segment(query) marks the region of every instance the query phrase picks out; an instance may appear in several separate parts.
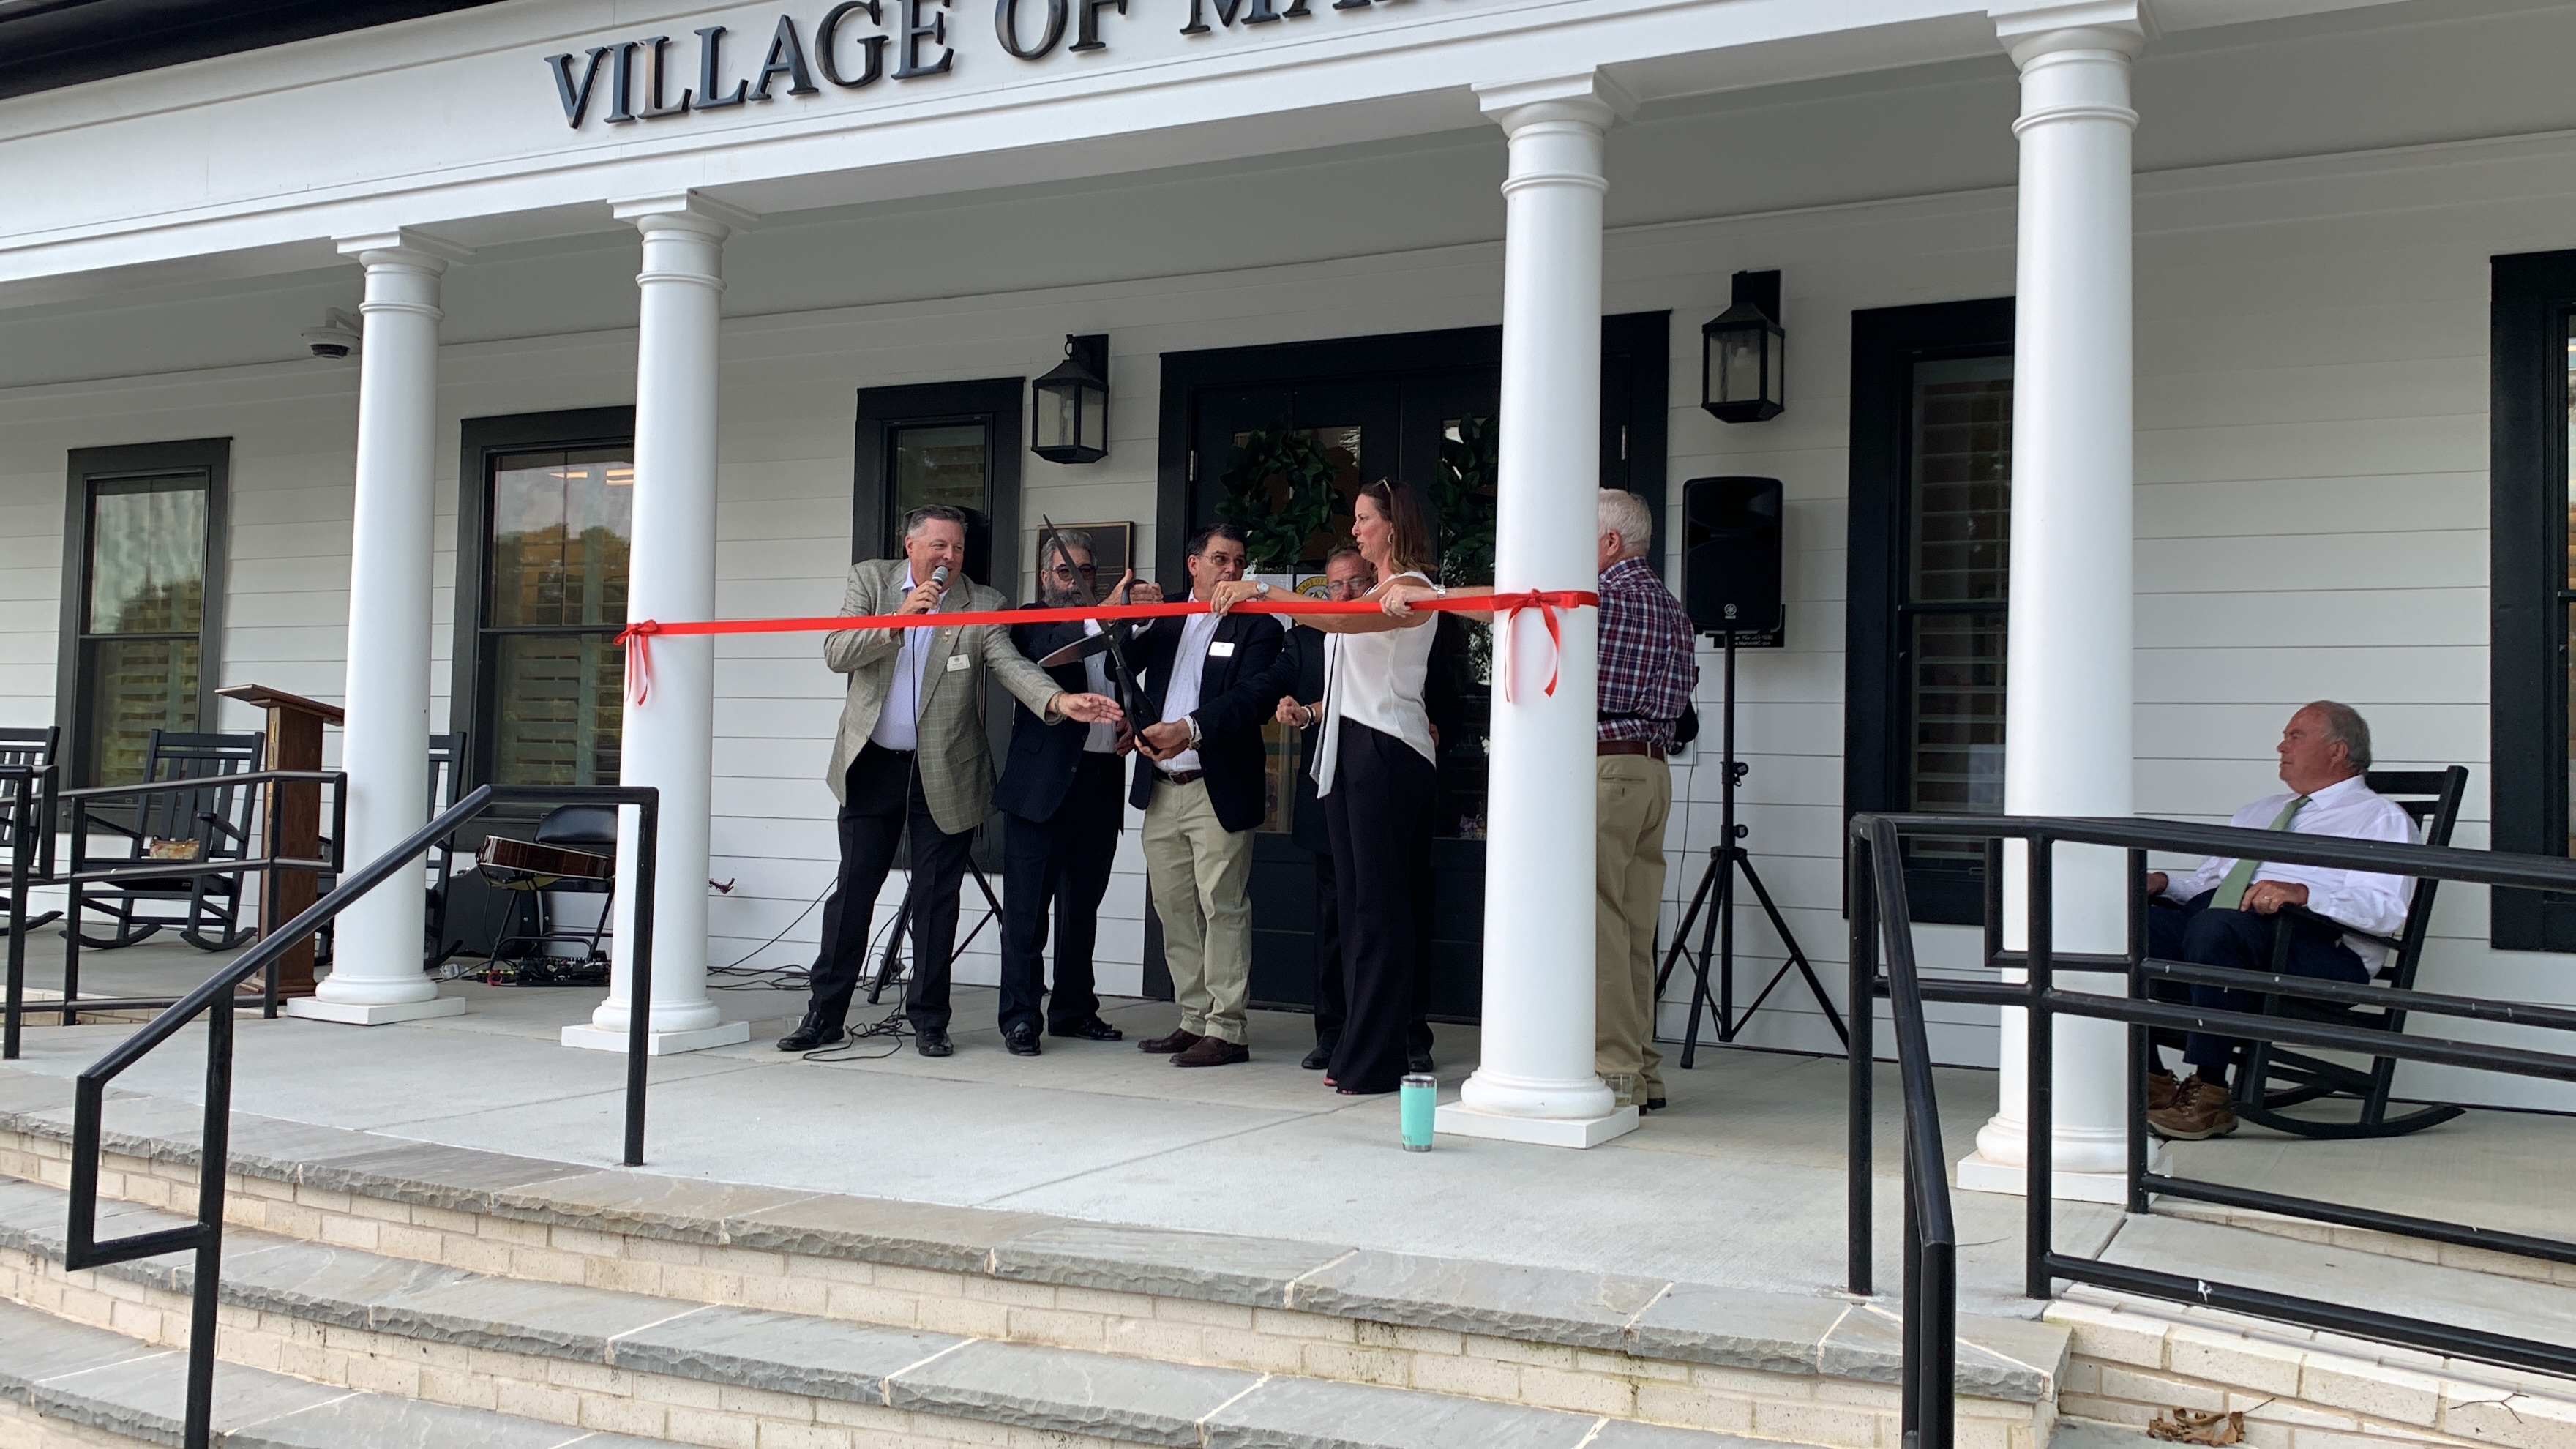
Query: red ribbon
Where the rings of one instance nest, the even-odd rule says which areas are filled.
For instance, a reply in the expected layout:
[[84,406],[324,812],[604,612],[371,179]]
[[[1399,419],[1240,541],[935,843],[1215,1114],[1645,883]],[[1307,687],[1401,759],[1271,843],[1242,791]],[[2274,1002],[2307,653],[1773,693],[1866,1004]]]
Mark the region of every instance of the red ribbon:
[[[1152,604],[915,613],[893,615],[667,622],[646,619],[630,623],[617,637],[626,654],[626,684],[630,701],[641,706],[650,695],[650,639],[656,636],[682,636],[1024,624],[1179,617],[1210,612],[1209,605],[1198,600]],[[1557,609],[1598,605],[1598,595],[1583,591],[1530,591],[1414,600],[1413,608],[1425,611],[1496,612],[1508,623],[1526,609],[1538,609],[1550,635],[1552,653],[1562,648]],[[1334,601],[1297,597],[1249,599],[1235,605],[1234,611],[1283,615],[1370,614],[1380,612],[1380,605],[1368,600]],[[1552,661],[1546,694],[1554,694],[1559,670]],[[1505,656],[1505,699],[1511,700],[1508,654]]]

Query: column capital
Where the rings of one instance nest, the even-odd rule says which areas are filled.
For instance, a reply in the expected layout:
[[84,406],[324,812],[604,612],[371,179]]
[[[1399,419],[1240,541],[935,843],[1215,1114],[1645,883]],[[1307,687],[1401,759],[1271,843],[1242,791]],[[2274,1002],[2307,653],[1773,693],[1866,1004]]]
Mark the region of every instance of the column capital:
[[407,228],[394,228],[381,231],[349,234],[334,237],[335,248],[342,255],[356,258],[368,266],[385,265],[408,266],[436,273],[451,263],[461,263],[473,257],[472,249]]
[[1576,121],[1604,130],[1616,121],[1632,116],[1638,103],[1634,95],[1603,71],[1587,70],[1557,76],[1501,82],[1476,83],[1472,88],[1482,111],[1511,133],[1534,122]]
[[641,230],[688,230],[721,239],[731,231],[747,229],[758,224],[759,215],[715,199],[697,190],[684,190],[610,200],[612,215],[618,220],[631,222]]
[[1988,9],[1999,39],[2018,65],[2025,68],[2045,56],[2073,50],[2114,51],[2134,59],[2153,36],[2152,20],[2142,0],[1992,0]]

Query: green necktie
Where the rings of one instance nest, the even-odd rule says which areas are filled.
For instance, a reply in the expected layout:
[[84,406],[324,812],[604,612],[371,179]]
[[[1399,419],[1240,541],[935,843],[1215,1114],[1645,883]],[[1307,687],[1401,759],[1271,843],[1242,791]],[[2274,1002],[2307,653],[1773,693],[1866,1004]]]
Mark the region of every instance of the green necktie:
[[[2254,879],[2254,875],[2260,863],[2249,859],[2239,859],[2231,868],[2218,885],[2211,905],[2213,909],[2240,909],[2244,894]],[[2275,832],[2286,830],[2295,816],[2309,801],[2309,797],[2302,794],[2286,804],[2267,828]]]

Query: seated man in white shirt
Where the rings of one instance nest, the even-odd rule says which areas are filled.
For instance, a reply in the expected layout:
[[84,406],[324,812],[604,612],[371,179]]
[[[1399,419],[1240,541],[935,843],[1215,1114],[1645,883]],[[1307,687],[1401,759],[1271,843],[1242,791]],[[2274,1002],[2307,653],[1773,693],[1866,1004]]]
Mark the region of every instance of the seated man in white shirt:
[[[2412,890],[2411,878],[2318,867],[2209,858],[2187,875],[2148,874],[2147,890],[2182,908],[2149,910],[2149,954],[2162,959],[2269,972],[2279,910],[2290,904],[2357,931],[2393,937],[2403,926]],[[2372,761],[2368,725],[2354,709],[2332,701],[2317,701],[2294,713],[2277,748],[2280,778],[2290,790],[2250,803],[2232,816],[2231,826],[2404,843],[2417,841],[2412,821],[2401,806],[2372,792],[2362,777]],[[2198,1140],[2235,1131],[2226,1074],[2241,1041],[2205,1032],[2187,1035],[2183,1055],[2195,1074],[2177,1084],[2162,1068],[2160,1051],[2149,1085],[2149,1127],[2168,1139]],[[2286,973],[2354,984],[2367,982],[2386,959],[2387,949],[2374,941],[2301,920],[2293,924]],[[2259,1011],[2259,995],[2222,987],[2165,982],[2155,994],[2214,1010]]]

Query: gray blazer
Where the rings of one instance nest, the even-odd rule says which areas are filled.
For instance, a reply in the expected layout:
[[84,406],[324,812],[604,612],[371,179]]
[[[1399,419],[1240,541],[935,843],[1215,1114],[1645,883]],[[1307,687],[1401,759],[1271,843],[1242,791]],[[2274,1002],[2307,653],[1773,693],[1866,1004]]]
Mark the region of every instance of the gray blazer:
[[[1060,687],[1014,646],[1007,625],[933,627],[928,661],[922,675],[917,762],[927,803],[941,830],[954,834],[973,830],[989,816],[994,774],[983,711],[987,672],[1049,724],[1064,718],[1047,710]],[[826,635],[823,653],[828,667],[850,677],[826,780],[836,799],[845,801],[846,773],[876,727],[891,688],[905,629],[844,629]],[[840,612],[846,617],[897,613],[905,595],[906,559],[860,561],[851,568]],[[966,580],[963,597],[953,585],[945,609],[998,610],[1010,607],[996,590]]]

